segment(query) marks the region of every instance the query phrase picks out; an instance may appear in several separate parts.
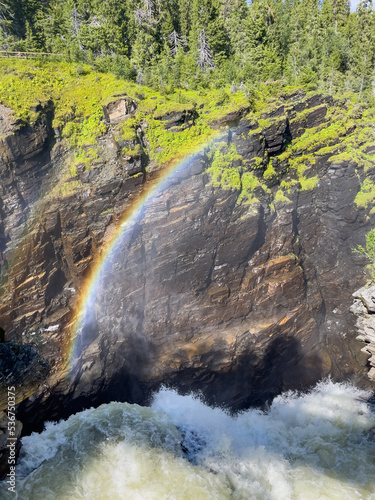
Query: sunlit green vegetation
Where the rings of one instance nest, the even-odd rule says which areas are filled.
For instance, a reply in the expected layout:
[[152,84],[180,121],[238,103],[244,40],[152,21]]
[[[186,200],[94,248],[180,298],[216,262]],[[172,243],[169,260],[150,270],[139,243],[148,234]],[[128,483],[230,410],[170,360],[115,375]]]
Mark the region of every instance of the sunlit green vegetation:
[[[213,85],[194,90],[190,88],[156,90],[106,73],[94,71],[90,65],[54,61],[25,61],[2,59],[0,63],[0,98],[2,103],[12,108],[19,127],[29,124],[34,125],[45,112],[53,113],[53,127],[71,148],[71,159],[61,177],[57,192],[61,195],[68,195],[82,188],[77,172],[77,166],[83,164],[87,170],[101,159],[102,151],[99,139],[110,131],[121,146],[123,158],[133,158],[141,156],[143,152],[159,167],[181,160],[221,134],[218,126],[224,118],[239,112],[254,125],[247,139],[263,140],[263,131],[280,120],[285,120],[286,115],[267,119],[267,113],[271,113],[283,104],[290,93],[304,98],[299,88],[283,86],[282,81],[271,85],[261,84],[258,89],[249,93],[248,89],[218,88]],[[353,162],[367,174],[373,167],[372,155],[366,151],[375,141],[374,125],[375,113],[371,106],[357,106],[355,94],[348,99],[330,107],[324,120],[319,126],[308,129],[300,136],[285,145],[284,149],[272,160],[267,156],[257,156],[245,161],[238,153],[234,145],[221,142],[215,145],[209,154],[211,164],[207,171],[214,188],[231,190],[238,193],[238,204],[253,204],[259,201],[260,195],[266,193],[270,201],[288,202],[293,190],[314,190],[319,181],[319,173],[315,168],[317,158],[327,156],[328,161],[337,164]],[[136,111],[133,116],[114,126],[109,126],[104,117],[103,106],[125,95],[129,96],[136,104]],[[364,180],[355,201],[358,206],[366,207],[375,203],[375,190],[372,181],[363,176]],[[309,114],[322,106],[299,112],[292,120],[303,127]],[[177,120],[177,126],[169,127],[169,120]],[[145,144],[139,140],[142,133],[145,137]]]

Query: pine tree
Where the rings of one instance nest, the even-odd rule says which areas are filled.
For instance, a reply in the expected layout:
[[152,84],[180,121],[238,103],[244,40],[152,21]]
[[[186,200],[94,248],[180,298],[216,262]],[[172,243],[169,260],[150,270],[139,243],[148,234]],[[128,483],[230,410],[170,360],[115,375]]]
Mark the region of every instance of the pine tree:
[[335,31],[334,25],[327,28],[324,34],[322,44],[321,57],[319,66],[320,72],[320,77],[325,83],[326,90],[331,93],[333,92],[336,81],[341,79],[340,73],[343,73],[347,68],[349,53],[348,44],[344,36],[340,33]]
[[9,20],[9,18],[14,18],[14,15],[13,15],[9,4],[2,2],[0,2],[0,20]]
[[70,18],[68,9],[65,9],[64,3],[60,2],[61,3],[52,4],[45,10],[39,9],[36,15],[35,25],[36,31],[39,35],[39,44],[42,49],[48,52],[61,53],[68,53],[71,40],[70,23]]
[[317,69],[321,48],[321,30],[319,0],[300,0],[302,1],[294,6],[291,2],[287,7],[290,27],[288,54],[286,58],[286,66],[285,71],[291,83],[295,83],[316,82],[318,77],[317,73]]
[[157,6],[155,15],[157,20],[157,40],[159,47],[159,52],[161,53],[165,51],[165,44],[168,44],[170,35],[175,29],[175,24],[177,27],[177,22],[173,23],[173,14],[170,10],[170,6],[168,1],[159,0]]
[[14,31],[14,25],[15,17],[9,3],[0,2],[0,48],[9,49],[9,47],[14,41],[13,35]]
[[184,49],[180,46],[174,58],[173,71],[173,83],[175,87],[180,87],[182,83],[182,70],[184,62],[185,56],[183,50]]
[[336,34],[343,29],[346,23],[348,17],[350,13],[350,0],[332,0],[332,12],[335,31]]
[[26,23],[26,35],[23,44],[23,50],[27,52],[34,52],[38,50],[39,49],[36,37],[35,37],[31,26],[29,22],[27,20]]
[[179,24],[182,40],[183,38],[185,45],[188,41],[189,35],[191,28],[191,18],[192,0],[178,0],[178,12]]
[[[158,55],[159,51],[158,20],[154,17],[155,9],[155,2],[152,0],[142,0],[141,6],[136,9],[134,13],[137,25],[136,32],[136,38],[132,48],[132,60],[136,68],[144,70],[154,62],[154,58]],[[143,70],[142,74],[145,79],[145,74]]]
[[248,8],[246,0],[237,0],[236,2],[226,1],[222,8],[221,15],[226,27],[230,45],[230,52],[234,54],[237,58],[241,60],[246,52],[249,48],[250,42],[246,26],[246,22],[248,14]]
[[227,56],[228,44],[225,27],[223,21],[219,15],[219,5],[218,0],[193,0],[191,18],[191,27],[189,35],[189,47],[199,66],[201,58],[199,53],[201,42],[201,33],[204,29],[206,43],[209,43],[209,46],[212,62],[219,66]]
[[83,21],[83,17],[79,14],[78,10],[75,4],[74,4],[71,11],[70,10],[71,24],[71,29],[73,38],[78,38],[79,34],[80,27]]
[[359,96],[361,97],[363,92],[373,79],[374,57],[374,40],[373,36],[374,18],[374,14],[372,0],[362,0],[359,4],[356,11],[356,33],[357,31],[356,43],[353,49],[353,53],[358,73],[360,75],[359,88]]

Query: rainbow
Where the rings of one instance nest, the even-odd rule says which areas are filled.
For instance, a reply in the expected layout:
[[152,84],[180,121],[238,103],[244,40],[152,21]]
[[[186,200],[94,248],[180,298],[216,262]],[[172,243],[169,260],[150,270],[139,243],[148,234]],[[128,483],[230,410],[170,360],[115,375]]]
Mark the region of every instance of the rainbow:
[[167,189],[173,179],[196,158],[211,144],[223,136],[223,131],[219,131],[211,136],[209,140],[199,146],[185,158],[172,163],[161,170],[155,180],[155,178],[145,186],[135,203],[134,202],[130,208],[126,209],[120,219],[116,229],[107,243],[102,250],[100,255],[92,267],[91,272],[83,286],[77,303],[75,315],[70,332],[70,337],[66,349],[65,360],[67,360],[67,373],[70,373],[79,354],[77,351],[77,344],[80,337],[80,332],[87,319],[90,308],[94,303],[98,287],[104,274],[121,245],[125,236],[132,227],[137,224],[145,207],[153,198]]

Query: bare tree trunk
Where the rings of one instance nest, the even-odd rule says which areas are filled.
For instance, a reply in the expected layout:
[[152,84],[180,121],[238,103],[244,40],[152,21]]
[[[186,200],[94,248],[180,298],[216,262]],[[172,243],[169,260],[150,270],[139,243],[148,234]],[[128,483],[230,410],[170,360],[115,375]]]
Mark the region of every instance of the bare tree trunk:
[[330,80],[329,93],[332,94],[332,90],[334,75],[334,66],[332,65],[331,79]]

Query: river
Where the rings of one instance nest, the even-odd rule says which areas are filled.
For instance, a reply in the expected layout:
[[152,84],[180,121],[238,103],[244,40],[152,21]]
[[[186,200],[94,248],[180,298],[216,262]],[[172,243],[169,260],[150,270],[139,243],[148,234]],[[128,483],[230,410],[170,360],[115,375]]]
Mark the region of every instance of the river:
[[16,476],[17,495],[3,491],[1,498],[16,498],[20,500],[108,500],[176,500],[235,499],[248,500],[337,499],[344,500],[375,499],[375,416],[366,400],[370,395],[349,385],[334,383],[328,380],[320,383],[308,394],[286,393],[276,398],[268,410],[249,409],[234,416],[219,408],[212,408],[204,404],[197,395],[182,396],[169,389],[161,389],[154,397],[150,407],[115,402],[81,412],[57,423],[47,423],[44,431],[24,438]]

